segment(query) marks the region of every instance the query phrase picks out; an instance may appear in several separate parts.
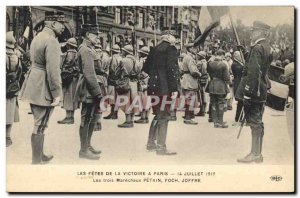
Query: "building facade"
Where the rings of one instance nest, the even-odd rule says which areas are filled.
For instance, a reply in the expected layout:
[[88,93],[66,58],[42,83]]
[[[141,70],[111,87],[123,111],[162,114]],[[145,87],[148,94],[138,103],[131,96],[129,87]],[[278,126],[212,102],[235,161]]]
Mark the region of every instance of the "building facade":
[[60,42],[65,42],[68,38],[73,37],[80,39],[80,26],[85,23],[89,23],[98,24],[101,32],[100,36],[102,47],[105,48],[110,47],[115,44],[119,44],[122,48],[125,44],[135,43],[137,49],[143,46],[147,46],[151,47],[155,46],[160,39],[161,31],[166,28],[175,27],[181,38],[183,45],[194,39],[195,32],[198,22],[200,11],[200,7],[190,6],[180,6],[176,7],[172,6],[29,6],[8,6],[6,10],[6,27],[7,31],[13,30],[17,38],[21,38],[30,22],[32,24],[33,36],[37,34],[44,26],[44,11],[60,11],[64,12],[67,21],[65,30],[62,36],[58,38]]

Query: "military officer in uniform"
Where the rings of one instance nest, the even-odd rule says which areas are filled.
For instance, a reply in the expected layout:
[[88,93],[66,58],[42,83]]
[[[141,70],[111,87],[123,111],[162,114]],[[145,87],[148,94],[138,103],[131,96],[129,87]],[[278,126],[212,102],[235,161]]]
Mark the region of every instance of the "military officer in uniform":
[[124,111],[126,118],[125,122],[123,124],[119,124],[118,127],[123,128],[132,128],[133,126],[133,119],[134,113],[138,111],[136,107],[132,108],[131,109],[131,105],[133,101],[138,95],[137,85],[138,79],[138,66],[136,58],[133,55],[133,49],[132,45],[125,45],[122,49],[123,54],[124,58],[122,60],[121,65],[122,69],[121,76],[125,78],[129,78],[129,90],[125,93],[118,93],[118,95],[122,95],[127,97],[127,103],[119,107]]
[[138,83],[138,88],[139,96],[141,97],[142,105],[143,108],[141,114],[141,118],[138,120],[133,121],[136,123],[142,124],[146,124],[149,123],[148,117],[149,111],[148,107],[146,106],[147,104],[148,98],[147,93],[147,89],[149,77],[149,75],[143,71],[142,70],[143,67],[148,55],[150,50],[149,49],[146,45],[139,50],[139,52],[140,58],[138,66],[138,76],[139,74]]
[[6,147],[12,145],[11,135],[12,124],[15,122],[19,122],[19,111],[17,98],[19,90],[19,82],[21,77],[22,71],[21,60],[20,60],[15,52],[15,49],[16,39],[14,38],[13,31],[10,31],[6,33]]
[[67,45],[66,43],[68,50],[62,56],[62,71],[67,71],[73,75],[73,80],[68,84],[64,84],[62,85],[63,89],[63,104],[62,109],[63,107],[66,111],[66,117],[62,120],[58,121],[59,124],[74,124],[74,114],[75,110],[79,108],[79,103],[74,102],[74,96],[77,85],[79,74],[79,70],[77,60],[77,42],[75,38],[71,38],[67,40]]
[[269,43],[266,39],[270,26],[260,21],[253,21],[253,27],[251,33],[251,43],[252,41],[250,52],[246,62],[244,71],[243,76],[239,85],[236,92],[236,97],[239,99],[244,101],[244,107],[247,124],[250,126],[252,135],[252,143],[251,152],[246,156],[244,158],[238,159],[238,162],[245,163],[249,163],[254,162],[258,163],[263,162],[262,150],[262,146],[264,133],[264,124],[262,121],[264,110],[264,104],[266,100],[267,96],[267,91],[270,87],[270,85],[267,76],[272,57],[270,50],[271,48]]
[[116,45],[113,45],[111,50],[112,56],[110,59],[109,66],[108,85],[108,94],[110,97],[108,101],[109,105],[110,103],[111,110],[110,114],[107,116],[103,118],[105,119],[118,119],[118,108],[115,104],[117,94],[115,90],[116,80],[118,78],[116,72],[118,69],[119,71],[120,64],[122,60],[122,58],[120,54],[121,52],[119,45],[115,44]]
[[95,125],[100,118],[101,111],[100,108],[100,102],[101,98],[105,95],[105,91],[102,79],[97,76],[97,72],[103,71],[100,68],[100,60],[98,55],[93,46],[98,43],[98,29],[97,25],[87,24],[83,24],[81,31],[81,36],[83,37],[83,41],[79,48],[78,53],[78,57],[80,72],[79,80],[77,86],[75,96],[75,101],[82,102],[81,117],[81,122],[79,131],[81,146],[79,153],[79,157],[91,160],[97,160],[101,157],[99,155],[102,151],[94,149],[91,145],[91,141]]
[[161,43],[154,47],[150,52],[143,68],[143,71],[149,75],[148,87],[147,92],[149,96],[155,97],[159,99],[159,103],[152,106],[154,117],[150,127],[147,146],[147,150],[152,151],[156,151],[156,155],[174,155],[177,153],[175,152],[168,151],[166,145],[166,141],[170,111],[171,105],[165,105],[165,101],[169,102],[176,98],[178,94],[179,87],[178,86],[178,80],[177,78],[179,74],[177,63],[178,59],[177,48],[173,45],[170,44],[175,40],[176,30],[166,30],[162,33],[166,35],[163,39]]
[[207,100],[207,96],[206,95],[205,90],[208,84],[208,80],[207,68],[206,53],[205,51],[201,51],[197,53],[198,58],[197,67],[201,75],[200,79],[198,81],[199,89],[198,93],[200,105],[200,109],[196,116],[205,116]]
[[230,97],[229,82],[230,79],[229,72],[227,65],[223,62],[225,51],[223,50],[219,50],[216,52],[216,56],[213,61],[209,63],[207,70],[211,80],[209,83],[210,102],[212,106],[212,118],[214,123],[214,127],[217,128],[228,128],[228,125],[224,122],[223,121],[224,112],[225,112],[226,99]]
[[63,12],[45,12],[45,27],[32,41],[30,49],[31,66],[30,71],[24,82],[20,95],[21,99],[29,101],[34,120],[34,129],[31,137],[32,155],[32,164],[38,164],[49,161],[54,157],[52,156],[47,156],[43,153],[44,139],[44,132],[53,111],[54,107],[60,104],[62,93],[61,70],[60,72],[61,58],[61,50],[57,38],[57,36],[62,34],[64,30],[64,23],[65,21]]
[[193,47],[193,43],[190,43],[186,45],[187,50],[187,54],[186,55],[183,59],[182,65],[183,75],[182,79],[181,84],[182,91],[185,97],[185,110],[184,123],[194,125],[199,124],[193,120],[192,119],[194,116],[194,108],[196,107],[197,101],[197,92],[199,89],[198,82],[198,78],[200,78],[201,74],[198,69],[196,65],[195,57],[196,53],[197,52],[195,47]]

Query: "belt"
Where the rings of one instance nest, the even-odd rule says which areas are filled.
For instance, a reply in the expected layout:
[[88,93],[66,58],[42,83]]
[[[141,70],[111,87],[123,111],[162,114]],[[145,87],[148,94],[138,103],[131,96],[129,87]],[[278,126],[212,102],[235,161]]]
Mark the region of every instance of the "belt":
[[188,71],[183,71],[183,74],[190,74],[190,72]]
[[33,63],[31,67],[32,68],[33,68],[41,70],[46,71],[45,65],[40,64],[36,63]]

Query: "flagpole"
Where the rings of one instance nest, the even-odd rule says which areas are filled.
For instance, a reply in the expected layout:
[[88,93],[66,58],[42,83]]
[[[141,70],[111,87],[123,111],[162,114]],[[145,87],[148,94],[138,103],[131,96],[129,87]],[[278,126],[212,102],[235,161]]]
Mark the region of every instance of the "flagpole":
[[[241,45],[237,32],[235,25],[234,25],[230,9],[229,7],[229,16],[231,24],[232,27],[235,35],[236,39],[238,45]],[[242,62],[245,64],[245,60],[242,52],[240,48],[239,50],[241,55]]]

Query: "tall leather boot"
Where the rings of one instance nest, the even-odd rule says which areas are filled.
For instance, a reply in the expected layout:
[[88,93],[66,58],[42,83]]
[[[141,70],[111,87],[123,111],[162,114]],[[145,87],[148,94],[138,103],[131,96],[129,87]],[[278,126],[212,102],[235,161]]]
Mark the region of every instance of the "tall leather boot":
[[52,160],[54,156],[52,155],[46,155],[44,152],[44,138],[45,140],[44,136],[45,138],[44,131],[42,134],[44,135],[42,143],[42,162],[46,163]]
[[80,136],[81,148],[79,152],[79,158],[83,158],[91,160],[98,160],[100,158],[99,156],[92,153],[88,148],[88,130],[89,130],[86,122],[84,127],[81,127],[80,125]]
[[156,117],[152,119],[151,125],[149,131],[147,146],[146,150],[147,149],[149,151],[153,151],[157,149],[157,146],[155,142],[157,138],[158,125],[158,121]]
[[133,128],[133,126],[132,115],[130,114],[125,114],[126,118],[126,120],[123,124],[119,124],[118,127],[123,128]]
[[214,125],[215,128],[218,124],[218,110],[212,107],[210,111],[211,113],[210,112],[211,116],[211,120],[213,121]]
[[250,162],[262,163],[263,161],[263,156],[261,155],[261,151],[262,139],[261,132],[260,134],[257,130],[256,132],[256,127],[252,127],[251,125],[252,135],[252,144],[251,151],[248,155],[243,158],[237,160],[238,162],[243,163],[252,163]]
[[94,131],[95,131],[95,127],[99,121],[95,122],[97,123],[91,122],[89,126],[88,138],[87,136],[88,142],[88,148],[92,153],[97,155],[100,154],[101,154],[101,150],[96,150],[92,147],[91,143],[91,139]]
[[32,164],[41,164],[42,162],[43,148],[44,134],[36,134],[32,133],[31,139],[32,155]]
[[158,120],[158,128],[157,143],[157,147],[156,154],[159,155],[175,155],[178,153],[167,150],[166,145],[166,140],[168,125],[168,119],[163,119],[165,118]]

